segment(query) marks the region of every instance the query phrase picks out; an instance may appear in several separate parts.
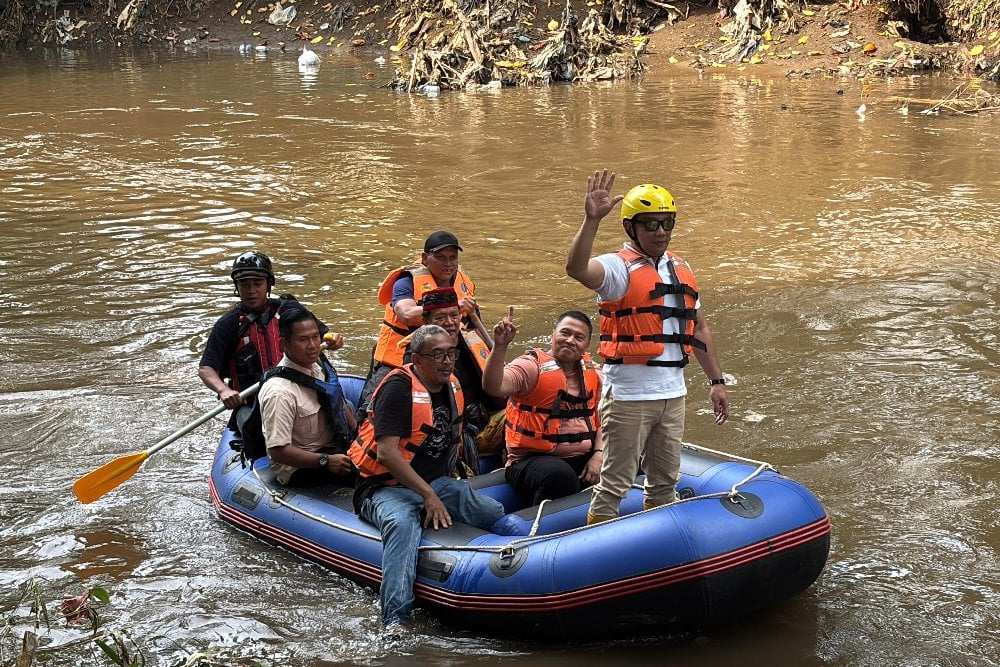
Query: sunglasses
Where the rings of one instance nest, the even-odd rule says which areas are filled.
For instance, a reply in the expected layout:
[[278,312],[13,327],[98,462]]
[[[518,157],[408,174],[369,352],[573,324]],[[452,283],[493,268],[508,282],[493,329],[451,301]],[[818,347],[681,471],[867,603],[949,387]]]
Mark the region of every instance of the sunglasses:
[[666,231],[671,231],[674,229],[676,222],[676,218],[672,218],[664,221],[656,220],[645,220],[641,221],[635,220],[629,220],[635,225],[643,227],[648,232],[654,232],[661,227]]

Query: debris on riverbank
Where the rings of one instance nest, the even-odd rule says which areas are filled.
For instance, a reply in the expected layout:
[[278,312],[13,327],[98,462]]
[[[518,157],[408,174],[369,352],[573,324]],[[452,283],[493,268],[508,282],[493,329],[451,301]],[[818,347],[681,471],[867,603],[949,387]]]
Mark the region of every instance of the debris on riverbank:
[[98,43],[196,48],[239,48],[246,51],[292,48],[308,44],[318,51],[368,52],[396,61],[395,73],[389,85],[407,91],[545,84],[560,81],[587,81],[634,77],[650,67],[682,64],[701,70],[727,69],[772,76],[834,75],[855,77],[905,75],[931,70],[1000,80],[1000,0],[843,0],[821,4],[795,0],[707,0],[697,3],[662,0],[382,0],[286,0],[282,3],[259,0],[110,0],[105,4],[51,0],[0,0],[0,47],[35,48],[39,43],[67,47]]
[[882,99],[881,103],[894,105],[896,109],[904,113],[909,113],[912,106],[920,106],[925,107],[918,113],[925,114],[937,114],[943,112],[948,112],[956,114],[968,114],[1000,111],[1000,95],[991,94],[981,89],[970,90],[970,86],[962,85],[955,88],[946,98],[938,100],[930,99],[893,96]]

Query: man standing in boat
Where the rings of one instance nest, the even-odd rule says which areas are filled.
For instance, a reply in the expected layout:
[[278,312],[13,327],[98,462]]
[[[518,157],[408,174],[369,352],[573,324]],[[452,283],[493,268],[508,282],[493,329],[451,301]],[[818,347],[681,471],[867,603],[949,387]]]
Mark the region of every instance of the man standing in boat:
[[[687,263],[668,249],[678,212],[672,195],[662,186],[647,184],[634,187],[625,195],[610,196],[616,175],[605,170],[588,177],[585,204],[585,220],[570,245],[566,265],[567,275],[597,293],[600,312],[600,353],[604,360],[605,385],[600,406],[605,444],[605,455],[599,483],[595,488],[588,515],[588,525],[618,517],[620,505],[641,466],[645,472],[644,507],[648,509],[674,501],[679,472],[684,424],[686,387],[682,370],[693,354],[708,377],[716,424],[725,423],[729,409],[724,377],[698,295],[694,275]],[[600,221],[621,201],[622,225],[628,239],[620,251],[591,257]]]
[[[399,346],[399,341],[423,325],[423,309],[419,303],[424,293],[442,287],[453,286],[458,296],[460,310],[466,318],[462,334],[478,335],[472,319],[477,315],[474,283],[459,263],[459,253],[463,250],[454,234],[442,229],[429,235],[425,241],[420,263],[398,268],[389,273],[379,286],[378,297],[385,310],[372,360],[372,368],[359,401],[359,410],[367,407],[374,389],[390,371],[403,365],[403,348]],[[481,343],[470,340],[470,347],[477,353],[479,362],[483,367],[488,351]]]
[[[280,299],[271,298],[270,293],[276,279],[268,255],[255,251],[241,253],[234,261],[230,275],[240,302],[216,322],[209,337],[199,365],[198,376],[208,388],[215,392],[221,402],[231,409],[239,408],[244,402],[239,395],[241,391],[261,380],[264,372],[274,367],[282,357],[278,327],[281,309],[298,303],[293,297],[285,295]],[[329,333],[325,325],[319,324],[329,350],[339,349],[344,343],[342,335]]]
[[463,390],[453,372],[458,352],[450,335],[442,327],[427,325],[418,329],[411,338],[413,363],[391,371],[374,391],[369,419],[362,423],[358,437],[348,453],[360,472],[354,496],[355,509],[359,516],[380,529],[383,549],[380,601],[383,625],[391,630],[408,624],[415,599],[413,590],[416,574],[418,550],[423,528],[443,529],[457,520],[487,531],[505,512],[500,502],[474,491],[466,481],[453,478],[462,441]]
[[483,390],[495,396],[509,397],[506,412],[505,438],[507,449],[506,480],[526,504],[531,505],[573,494],[598,481],[603,457],[603,446],[598,404],[601,393],[601,378],[587,354],[592,334],[592,322],[583,312],[569,310],[558,317],[550,339],[549,349],[531,349],[504,367],[505,354],[517,331],[511,305],[508,315],[493,328],[494,345],[483,376]]

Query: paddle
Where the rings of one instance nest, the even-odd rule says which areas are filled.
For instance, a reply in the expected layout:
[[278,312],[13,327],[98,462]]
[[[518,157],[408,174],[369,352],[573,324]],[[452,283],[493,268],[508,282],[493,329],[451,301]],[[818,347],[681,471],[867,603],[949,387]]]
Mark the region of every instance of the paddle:
[[[132,477],[145,460],[165,447],[226,410],[226,406],[221,402],[216,407],[174,433],[161,440],[145,451],[120,457],[111,461],[77,480],[73,486],[74,493],[82,503],[91,503]],[[240,392],[240,396],[245,399],[253,395],[261,387],[259,382]]]
[[477,332],[483,340],[489,350],[492,350],[494,346],[494,342],[491,336],[481,320],[475,310],[471,310],[469,314],[470,321],[476,329]]

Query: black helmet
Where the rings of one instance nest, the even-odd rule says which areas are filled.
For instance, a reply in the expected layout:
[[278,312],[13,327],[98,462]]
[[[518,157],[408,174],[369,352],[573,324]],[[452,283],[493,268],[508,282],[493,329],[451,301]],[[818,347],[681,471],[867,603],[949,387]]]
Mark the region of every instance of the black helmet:
[[264,254],[256,251],[250,251],[239,255],[234,261],[232,266],[231,277],[235,283],[240,277],[252,276],[267,277],[269,287],[275,285],[275,278],[273,273],[271,260]]

